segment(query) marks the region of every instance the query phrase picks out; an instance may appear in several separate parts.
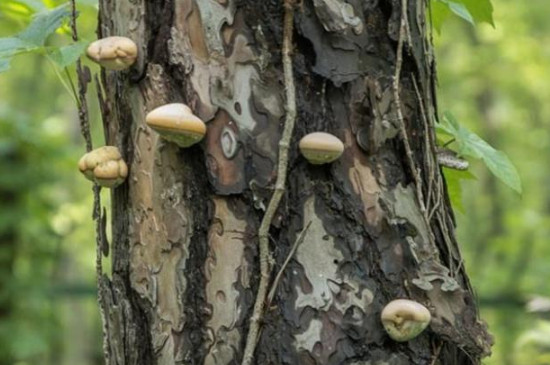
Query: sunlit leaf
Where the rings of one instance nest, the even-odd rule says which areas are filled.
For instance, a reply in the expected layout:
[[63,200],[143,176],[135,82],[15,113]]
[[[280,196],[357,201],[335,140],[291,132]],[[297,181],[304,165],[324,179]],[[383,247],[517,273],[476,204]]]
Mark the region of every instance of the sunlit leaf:
[[0,58],[0,73],[7,71],[10,67],[10,63],[11,59],[9,58]]
[[462,200],[462,193],[461,180],[475,180],[475,176],[468,171],[461,171],[444,167],[443,170],[447,187],[448,192],[452,207],[462,213],[465,213],[465,211]]
[[457,152],[462,156],[468,156],[482,160],[492,173],[504,183],[518,193],[522,193],[521,181],[518,173],[515,167],[506,154],[501,151],[495,149],[477,135],[461,125],[458,122],[450,112],[445,112],[441,122],[437,129],[453,137],[457,145]]
[[75,62],[80,56],[84,51],[89,42],[83,41],[80,42],[76,43],[56,49],[48,53],[52,61],[60,68],[64,68]]
[[490,0],[458,0],[467,8],[475,21],[477,23],[485,22],[494,26],[493,13],[493,8],[492,4]]
[[448,17],[451,13],[450,9],[445,3],[438,1],[431,1],[431,20],[434,27],[438,33],[441,33],[441,28],[443,23]]
[[435,29],[440,33],[442,24],[448,17],[452,13],[472,24],[475,24],[485,22],[494,26],[493,16],[492,18],[493,8],[490,0],[431,0],[431,5],[432,23]]
[[5,38],[0,38],[0,57],[6,57],[14,55],[15,53],[19,51],[30,47],[26,42],[21,39],[17,37],[7,37]]
[[448,0],[436,0],[436,2],[438,2],[447,6],[450,11],[472,24],[475,24],[474,20],[468,9],[462,2],[461,0],[454,1]]
[[23,5],[35,12],[46,10],[46,7],[42,1],[38,0],[13,0],[8,2]]
[[[46,39],[61,26],[70,14],[67,4],[56,8],[38,13],[32,20],[28,27],[20,33],[11,37],[0,38],[0,73],[9,69],[11,57],[18,53],[25,52],[43,50]],[[80,43],[73,45],[60,48],[55,51],[50,51],[52,58],[64,68],[78,57],[76,53],[80,54],[82,50],[83,45]]]
[[70,13],[67,3],[56,8],[38,13],[34,16],[29,26],[18,35],[19,38],[28,43],[38,46],[42,46],[47,38],[61,26],[65,20],[69,17]]

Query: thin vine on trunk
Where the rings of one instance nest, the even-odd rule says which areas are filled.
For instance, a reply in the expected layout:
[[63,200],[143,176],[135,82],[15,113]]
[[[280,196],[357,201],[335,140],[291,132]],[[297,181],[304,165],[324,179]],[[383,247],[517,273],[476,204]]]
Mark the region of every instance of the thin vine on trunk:
[[262,318],[266,302],[271,273],[271,256],[269,248],[269,232],[273,218],[278,208],[284,193],[288,166],[288,154],[297,114],[296,107],[296,91],[293,72],[292,54],[293,42],[295,0],[284,0],[284,9],[283,42],[282,52],[284,73],[284,82],[286,101],[285,107],[286,111],[283,133],[279,142],[279,153],[276,184],[274,192],[270,200],[258,232],[259,244],[259,252],[261,276],[253,311],[243,357],[242,365],[251,365],[254,355],[254,351],[258,340]]

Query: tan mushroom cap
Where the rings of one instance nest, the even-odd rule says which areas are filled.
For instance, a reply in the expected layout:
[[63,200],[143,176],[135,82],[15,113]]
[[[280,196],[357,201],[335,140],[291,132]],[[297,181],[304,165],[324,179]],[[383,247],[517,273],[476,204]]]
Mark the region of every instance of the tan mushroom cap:
[[86,178],[104,187],[112,188],[119,185],[124,181],[128,174],[128,168],[126,164],[122,159],[121,155],[117,147],[109,146],[104,146],[85,154],[79,161],[78,166],[80,171],[84,174]]
[[134,41],[125,37],[114,36],[108,37],[92,42],[88,47],[87,54],[89,58],[107,69],[120,70],[130,67],[136,60],[138,51],[137,46]]
[[428,309],[421,304],[411,300],[403,299],[397,299],[387,304],[384,308],[381,314],[381,319],[384,327],[389,336],[396,341],[401,342],[407,341],[419,335],[428,325],[431,319],[431,315]]
[[312,164],[323,164],[332,162],[339,158],[342,154],[344,149],[344,145],[341,140],[331,134],[323,132],[315,132],[307,135],[302,138],[299,143],[299,148],[303,156]]
[[147,125],[158,133],[167,140],[175,143],[182,147],[188,147],[200,141],[206,133],[206,125],[202,120],[193,114],[189,107],[184,104],[178,103],[172,103],[156,108],[146,115],[146,121]]

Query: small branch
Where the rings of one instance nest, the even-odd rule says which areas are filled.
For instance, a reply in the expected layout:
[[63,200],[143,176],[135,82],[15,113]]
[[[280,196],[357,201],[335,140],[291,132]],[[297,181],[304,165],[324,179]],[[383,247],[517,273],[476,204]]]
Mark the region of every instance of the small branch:
[[430,227],[427,210],[424,202],[424,198],[422,190],[422,182],[420,174],[415,162],[414,157],[407,134],[403,113],[401,108],[400,91],[400,81],[403,58],[403,50],[405,38],[407,35],[408,24],[407,17],[407,0],[402,0],[400,28],[397,51],[395,72],[393,82],[393,92],[396,105],[396,110],[400,131],[400,135],[403,141],[410,171],[413,176],[416,188],[417,196],[417,200],[429,234],[433,244],[434,238],[433,233]]
[[261,276],[248,334],[243,357],[242,365],[251,365],[255,349],[259,336],[261,320],[263,315],[271,270],[270,265],[271,255],[269,249],[269,229],[285,190],[288,164],[288,153],[296,118],[296,93],[294,80],[292,60],[294,10],[295,0],[284,0],[284,21],[282,53],[286,102],[286,114],[283,132],[279,145],[279,150],[277,176],[275,190],[271,198],[264,216],[261,222],[258,234]]
[[[106,317],[104,311],[104,301],[101,286],[101,279],[103,275],[102,264],[102,230],[100,186],[94,183],[93,192],[94,199],[92,216],[95,222],[96,238],[96,280],[97,292],[100,315],[102,320],[103,338],[103,349],[105,362],[109,364],[109,355],[107,337],[107,326]],[[90,130],[88,109],[86,97],[87,91],[87,84],[91,81],[89,70],[82,67],[80,59],[78,59],[76,66],[78,82],[78,97],[77,102],[81,133],[85,141],[86,147],[86,151],[90,152],[93,148],[92,140]],[[76,22],[77,14],[75,0],[71,0],[71,20],[72,40],[78,42],[78,34]]]
[[436,196],[434,205],[431,209],[428,216],[428,220],[431,221],[432,217],[433,217],[435,212],[439,209],[441,202],[441,179],[439,176],[439,178],[436,185],[437,189],[435,196]]
[[[49,62],[60,82],[69,95],[72,97],[75,104],[79,109],[80,107],[79,100],[75,88],[74,90],[74,85],[69,85],[60,72],[57,65],[55,63],[51,58],[50,56],[46,55],[45,56],[46,60]],[[67,71],[67,69],[65,66],[64,70]]]
[[430,363],[430,365],[435,365],[437,360],[439,357],[441,350],[443,346],[443,342],[441,342],[437,347],[435,350],[432,360]]
[[276,293],[276,290],[283,273],[290,261],[294,255],[298,247],[303,241],[307,232],[311,226],[312,222],[310,221],[302,231],[299,236],[296,240],[292,248],[288,254],[286,258],[274,280],[270,291],[267,297],[267,305],[268,309]]
[[[80,59],[78,59],[76,65],[78,81],[78,107],[81,130],[82,135],[86,143],[86,151],[89,152],[93,149],[89,125],[89,118],[86,98],[87,88],[87,83],[89,80],[89,70],[87,73],[83,68]],[[72,11],[70,24],[72,32],[72,38],[74,42],[78,42],[78,34],[76,22],[77,14],[75,0],[71,0],[71,9]]]
[[67,67],[64,67],[64,71],[66,75],[69,82],[70,90],[71,88],[71,93],[73,96],[77,105],[80,106],[79,104],[78,95],[77,91],[69,70]]
[[450,140],[444,143],[442,147],[445,148],[457,140],[455,138],[451,138]]
[[424,106],[424,102],[419,89],[416,79],[413,73],[412,78],[413,86],[418,100],[421,116],[423,123],[424,127],[425,149],[425,162],[428,169],[428,182],[427,197],[425,202],[426,208],[429,212],[431,201],[432,187],[433,181],[435,177],[434,160],[435,150],[430,137],[431,134],[429,129],[429,125],[426,114],[426,109]]
[[422,212],[426,211],[424,204],[422,191],[421,188],[421,179],[415,163],[413,153],[408,139],[407,132],[405,127],[404,118],[401,106],[400,93],[400,81],[403,58],[403,48],[407,30],[407,23],[406,19],[407,15],[407,0],[402,0],[402,11],[400,29],[397,52],[395,72],[393,82],[393,90],[396,106],[397,118],[399,123],[400,133],[402,139],[404,143],[405,150],[410,170],[414,178],[417,191],[418,198]]

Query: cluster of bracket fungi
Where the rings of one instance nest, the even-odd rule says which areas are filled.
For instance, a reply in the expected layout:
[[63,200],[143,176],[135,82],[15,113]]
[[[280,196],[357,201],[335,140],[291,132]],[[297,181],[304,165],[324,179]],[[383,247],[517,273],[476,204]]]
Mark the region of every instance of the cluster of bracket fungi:
[[[145,123],[167,141],[177,144],[180,148],[187,148],[201,141],[205,135],[207,129],[205,123],[193,113],[187,105],[180,103],[172,103],[158,107],[147,114]],[[87,52],[89,58],[103,67],[112,70],[122,70],[131,67],[137,58],[137,46],[130,38],[114,36],[97,40],[89,45]],[[303,156],[312,164],[318,165],[333,162],[341,156],[345,145],[336,137],[326,132],[314,132],[303,137],[299,144],[299,148]],[[96,171],[103,171],[101,167],[89,169],[81,166],[81,171],[89,179],[104,187],[114,188],[123,182],[127,174],[118,176],[115,181],[107,181],[100,176],[96,176]],[[99,165],[110,163],[111,156],[97,151],[107,147],[102,147],[89,153],[106,158],[103,160],[93,161]],[[229,143],[223,143],[224,153],[229,159],[232,153],[224,147]],[[116,147],[109,146],[110,151],[115,151],[119,157],[120,153]],[[234,137],[231,135],[224,138]]]
[[[168,141],[176,144],[182,148],[187,148],[201,141],[205,135],[207,130],[206,124],[192,112],[190,108],[184,104],[178,103],[162,105],[148,113],[146,117],[146,124],[163,138]],[[399,342],[407,341],[416,337],[429,325],[431,318],[429,310],[417,302],[405,299],[397,299],[387,304],[381,314],[381,320],[385,330],[392,339]],[[128,168],[116,146],[104,146],[85,154],[79,161],[79,170],[90,180],[103,187],[113,188],[123,183],[128,174]],[[91,43],[87,50],[88,57],[106,69],[121,70],[131,67],[137,57],[137,46],[130,38],[115,36],[101,39]],[[303,157],[311,164],[318,165],[330,163],[338,159],[344,151],[344,145],[341,140],[331,134],[323,132],[313,132],[303,137],[299,143],[299,149]],[[232,151],[224,152],[229,159]]]

